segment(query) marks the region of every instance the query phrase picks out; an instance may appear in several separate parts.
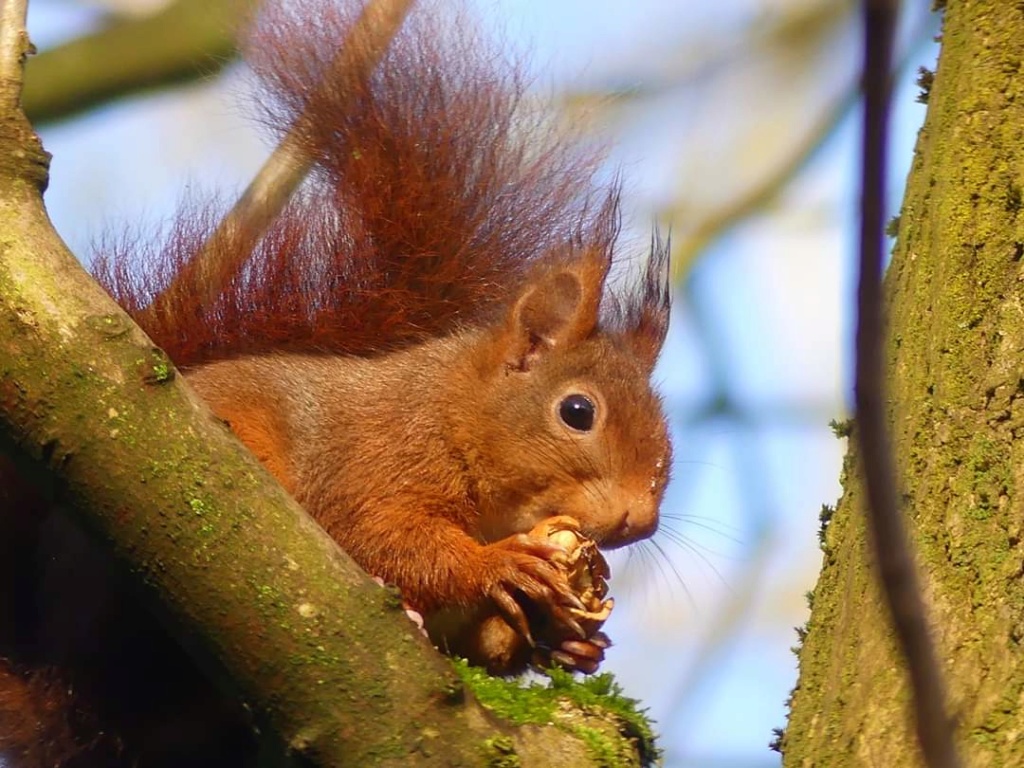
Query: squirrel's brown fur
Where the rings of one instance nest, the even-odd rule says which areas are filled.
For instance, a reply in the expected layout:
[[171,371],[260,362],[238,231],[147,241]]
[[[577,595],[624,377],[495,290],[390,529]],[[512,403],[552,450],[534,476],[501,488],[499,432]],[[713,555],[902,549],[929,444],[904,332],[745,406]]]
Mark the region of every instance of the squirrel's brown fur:
[[[669,466],[669,444],[661,408],[648,382],[668,325],[665,249],[656,242],[641,279],[614,295],[607,285],[618,234],[618,182],[599,183],[601,151],[568,138],[528,104],[520,66],[500,59],[433,6],[415,12],[368,83],[318,88],[355,10],[327,0],[295,0],[270,7],[257,21],[246,56],[260,78],[259,107],[267,125],[289,127],[300,112],[313,115],[302,142],[316,162],[312,176],[250,253],[228,254],[223,263],[245,265],[215,282],[223,286],[211,303],[200,290],[177,291],[159,314],[146,309],[208,240],[216,218],[198,205],[179,216],[163,246],[140,254],[114,249],[96,260],[96,275],[186,374],[190,384],[291,493],[368,572],[398,586],[440,645],[498,673],[515,673],[528,663],[532,623],[543,613],[567,659],[589,672],[601,661],[604,644],[576,634],[567,608],[574,600],[564,578],[550,563],[555,547],[523,535],[541,520],[563,514],[577,519],[583,534],[609,548],[653,534]],[[244,709],[218,695],[122,586],[66,519],[52,516],[0,453],[0,499],[22,512],[0,519],[0,542],[17,541],[1,574],[17,596],[0,604],[0,752],[19,765],[241,765],[253,758]],[[561,413],[568,399],[581,397],[589,404],[593,421],[578,428]]]

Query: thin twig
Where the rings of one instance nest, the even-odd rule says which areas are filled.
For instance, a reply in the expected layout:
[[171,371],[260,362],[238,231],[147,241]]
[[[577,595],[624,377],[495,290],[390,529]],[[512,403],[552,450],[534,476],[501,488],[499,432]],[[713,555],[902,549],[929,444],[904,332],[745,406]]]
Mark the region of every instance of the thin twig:
[[957,768],[961,764],[954,746],[952,726],[946,711],[942,672],[937,661],[913,559],[898,500],[893,459],[887,429],[883,348],[882,281],[885,206],[886,135],[889,109],[891,56],[899,0],[864,0],[863,9],[865,44],[863,81],[865,92],[862,169],[860,255],[855,396],[856,428],[868,499],[870,528],[881,581],[901,649],[907,662],[912,689],[917,736],[925,762],[930,768]]
[[26,25],[28,0],[0,0],[0,115],[19,108],[23,81],[23,59],[29,48]]
[[[688,274],[699,257],[713,243],[738,223],[746,220],[777,198],[780,193],[807,165],[834,132],[857,101],[858,89],[855,85],[820,112],[816,121],[805,131],[803,139],[762,178],[754,182],[753,186],[743,191],[735,198],[699,222],[693,232],[679,239],[680,245],[672,256],[673,277],[679,282]],[[659,218],[667,220],[686,219],[686,215],[675,213],[670,209],[660,213]]]
[[[301,141],[309,115],[302,113],[215,231],[189,264],[149,307],[150,312],[161,312],[179,291],[200,289],[205,292],[204,303],[212,303],[221,288],[214,276],[218,274],[236,274],[242,263],[232,268],[224,268],[217,262],[227,254],[243,260],[250,249],[234,246],[239,238],[254,245],[286,204],[313,165]],[[339,83],[359,82],[368,78],[383,57],[405,19],[415,0],[371,0],[347,34],[320,87],[338,87]]]
[[[677,238],[677,246],[672,255],[673,272],[677,281],[682,282],[690,272],[697,260],[709,247],[739,223],[747,220],[777,199],[785,189],[810,163],[859,101],[864,84],[858,79],[821,110],[803,134],[803,138],[760,179],[754,181],[750,187],[699,222],[689,234]],[[909,36],[914,43],[908,46],[894,70],[894,74],[903,71],[914,62],[919,45],[932,39],[934,34],[931,24],[925,21]],[[683,210],[677,213],[671,207],[658,213],[658,220],[687,220],[691,215]]]

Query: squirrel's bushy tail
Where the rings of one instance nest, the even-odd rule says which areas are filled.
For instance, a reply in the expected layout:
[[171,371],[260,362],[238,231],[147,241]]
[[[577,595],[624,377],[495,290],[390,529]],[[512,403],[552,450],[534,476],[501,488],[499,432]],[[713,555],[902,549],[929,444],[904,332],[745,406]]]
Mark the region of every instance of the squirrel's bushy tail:
[[569,243],[610,252],[618,231],[617,183],[597,183],[603,149],[566,134],[542,110],[530,109],[523,64],[497,55],[451,11],[427,2],[414,10],[369,81],[322,88],[339,43],[356,15],[350,4],[327,0],[275,0],[258,18],[249,39],[247,60],[257,76],[256,102],[262,122],[284,134],[302,112],[313,116],[300,137],[316,164],[310,178],[250,253],[223,263],[246,265],[236,274],[222,276],[223,288],[211,303],[200,299],[204,291],[181,291],[158,316],[142,311],[208,238],[216,223],[213,214],[196,205],[182,212],[159,252],[138,254],[124,245],[102,255],[95,261],[97,277],[178,365],[187,366],[234,355],[284,349],[359,354],[391,349],[451,331],[458,324],[474,321],[508,297],[535,257]]

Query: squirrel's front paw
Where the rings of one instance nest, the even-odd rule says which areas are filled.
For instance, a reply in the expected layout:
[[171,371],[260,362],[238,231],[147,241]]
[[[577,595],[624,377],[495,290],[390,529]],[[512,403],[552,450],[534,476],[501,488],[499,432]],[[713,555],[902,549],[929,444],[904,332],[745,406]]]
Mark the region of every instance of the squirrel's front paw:
[[530,536],[560,547],[566,554],[554,561],[565,576],[573,593],[582,602],[583,608],[573,607],[568,610],[574,620],[572,632],[566,632],[565,627],[532,609],[527,612],[537,642],[532,655],[532,665],[543,668],[557,665],[569,670],[590,674],[596,672],[604,657],[604,652],[611,644],[609,639],[600,629],[614,608],[614,601],[607,596],[610,569],[594,542],[584,537],[574,519],[563,517],[555,517],[541,522],[530,532]]
[[572,589],[563,569],[558,566],[568,558],[565,549],[549,541],[526,534],[518,534],[486,546],[483,550],[484,561],[482,571],[485,576],[484,593],[492,600],[509,624],[533,646],[535,642],[522,598],[529,600],[529,610],[538,609],[554,624],[581,640],[586,639],[586,634],[571,612],[584,610],[585,606]]
[[558,665],[587,673],[595,672],[611,642],[599,630],[615,605],[607,595],[608,566],[594,542],[584,537],[577,522],[572,517],[558,516],[543,521],[527,534],[511,537],[486,548],[489,554],[512,558],[523,568],[519,575],[494,581],[487,592],[509,624],[534,648],[533,663],[538,666]]

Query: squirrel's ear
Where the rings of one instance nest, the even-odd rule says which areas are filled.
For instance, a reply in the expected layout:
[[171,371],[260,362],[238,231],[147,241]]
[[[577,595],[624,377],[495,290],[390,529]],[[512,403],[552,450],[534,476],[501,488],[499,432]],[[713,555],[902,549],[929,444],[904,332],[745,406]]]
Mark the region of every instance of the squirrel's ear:
[[609,261],[605,254],[593,249],[575,258],[539,272],[526,282],[512,306],[506,321],[506,338],[509,343],[507,364],[521,370],[527,369],[534,358],[546,350],[569,347],[591,335],[597,325],[603,288],[609,265]]

